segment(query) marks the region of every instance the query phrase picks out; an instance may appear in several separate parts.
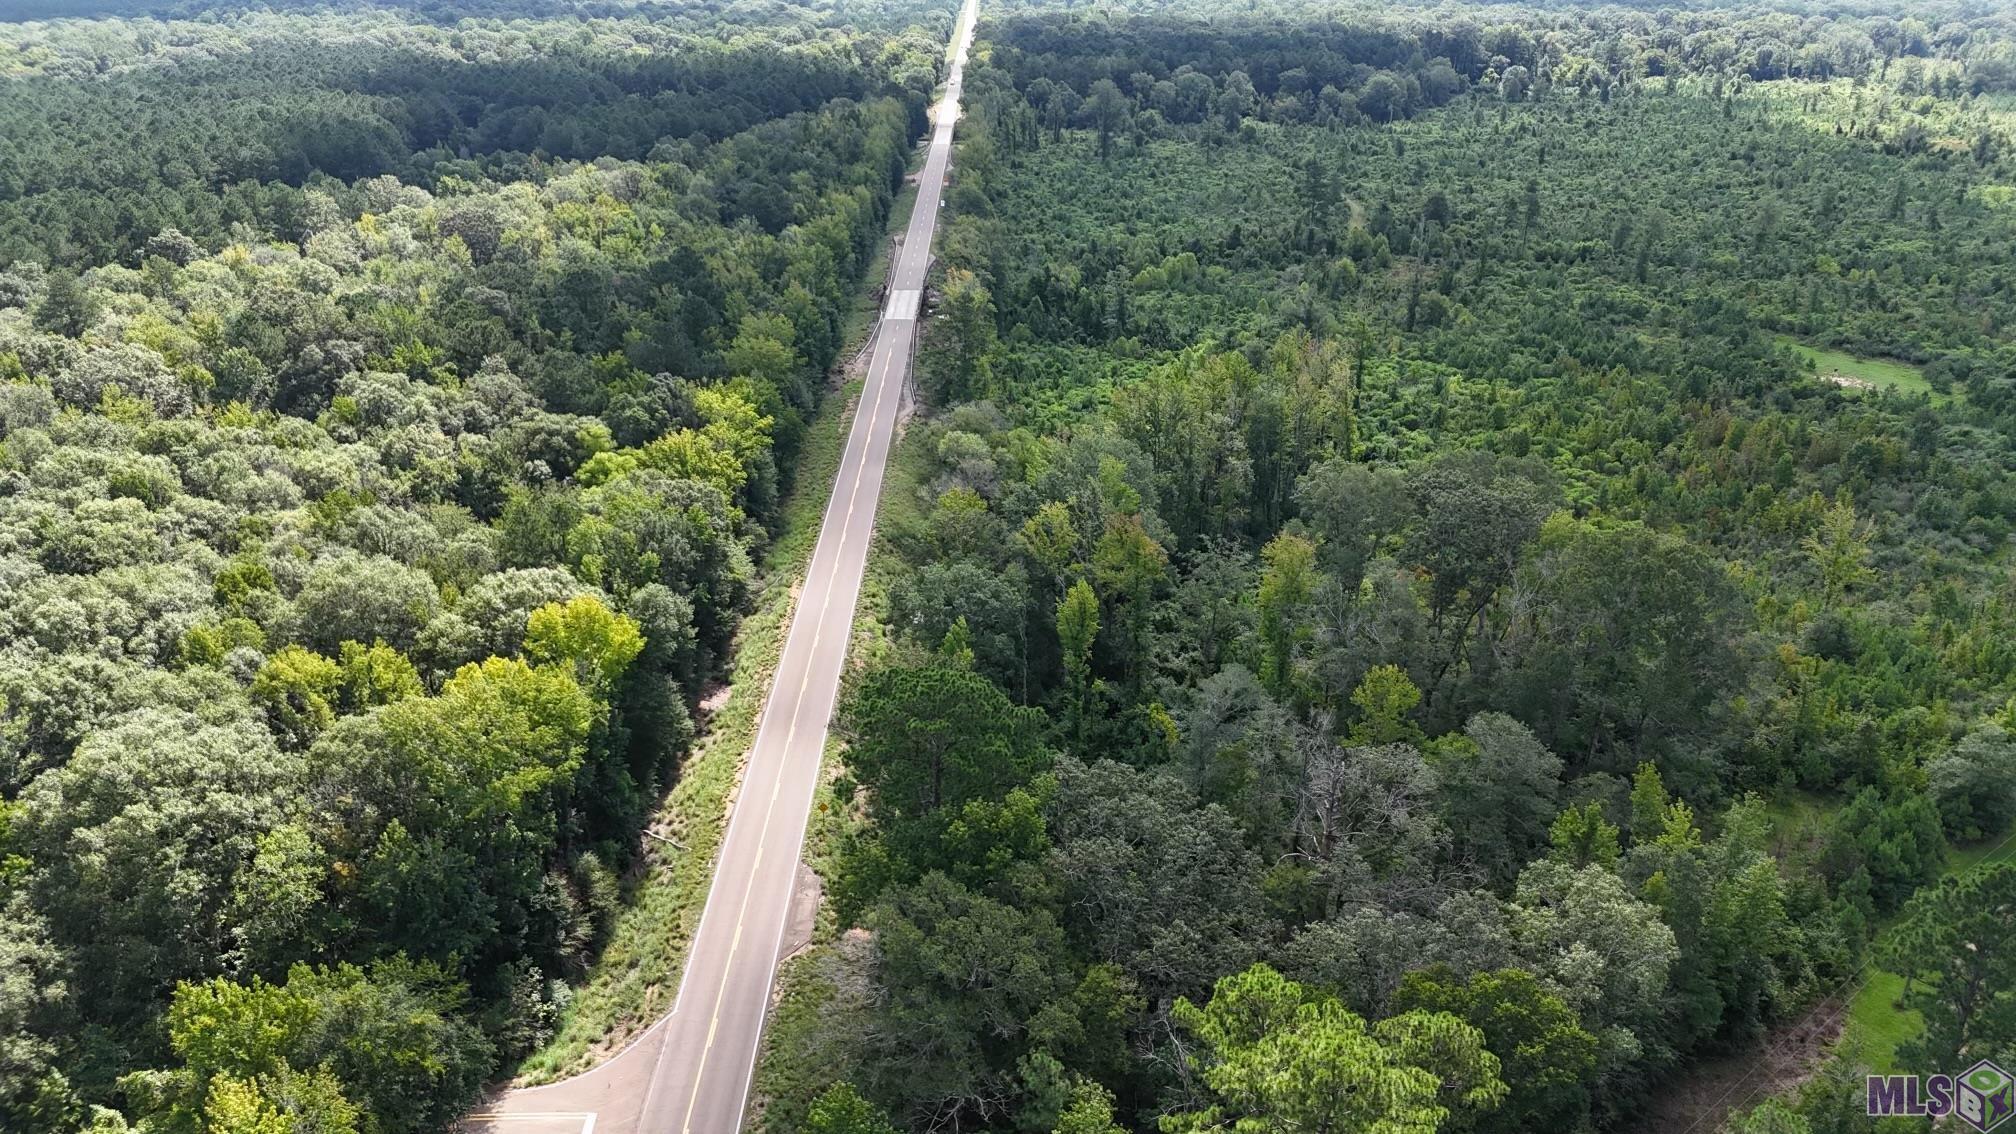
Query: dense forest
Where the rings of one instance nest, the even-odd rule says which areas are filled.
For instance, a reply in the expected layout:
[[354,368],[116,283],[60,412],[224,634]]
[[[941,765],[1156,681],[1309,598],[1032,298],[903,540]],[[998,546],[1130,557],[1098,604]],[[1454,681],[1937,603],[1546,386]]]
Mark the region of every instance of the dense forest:
[[[2016,870],[2004,851],[2016,809],[2016,593],[2007,570],[2016,505],[2016,94],[2016,26],[2006,9],[1334,9],[1193,3],[1086,12],[998,9],[982,24],[921,377],[930,408],[909,431],[885,537],[887,650],[853,678],[837,723],[846,743],[821,859],[835,918],[823,945],[795,966],[761,1080],[769,1130],[880,1131],[1731,1130],[1746,1134],[1868,1130],[1861,1070],[1927,1072],[2016,1055]],[[1716,1060],[1806,1043],[1808,1066],[1781,1094],[1750,1074],[1715,1085],[1727,1105],[1660,1126],[1660,1102]]]
[[211,12],[203,19],[0,24],[0,433],[0,1128],[12,1133],[135,1129],[196,1134],[394,1134],[445,1129],[493,1076],[545,1040],[626,897],[642,825],[687,754],[696,702],[720,671],[865,268],[877,251],[939,68],[950,10],[880,6],[858,23],[842,10],[771,5],[732,14],[703,9],[499,22],[488,5],[449,25],[367,7]]
[[[921,402],[891,470],[866,639],[833,724],[841,746],[808,849],[826,895],[818,944],[787,967],[752,1120],[775,1134],[1707,1130],[1825,1134],[1871,1129],[1860,1074],[2016,1066],[2016,336],[2016,15],[1979,3],[1439,5],[1134,0],[984,5],[919,364]],[[11,1134],[416,1134],[440,1130],[555,1034],[638,889],[645,825],[682,770],[785,516],[852,310],[885,237],[943,60],[951,3],[598,0],[17,0],[0,23],[0,1128]]]
[[[465,183],[534,181],[551,163],[609,158],[678,166],[722,181],[703,190],[725,224],[746,216],[774,234],[797,220],[781,163],[826,155],[793,153],[790,119],[843,99],[864,104],[897,92],[918,131],[937,58],[923,31],[869,36],[813,22],[762,24],[763,34],[707,20],[472,21],[439,27],[369,7],[352,13],[296,15],[254,11],[220,19],[26,24],[0,74],[0,138],[0,262],[34,260],[47,265],[136,264],[148,239],[171,227],[212,248],[238,232],[300,244],[311,234],[318,195],[340,197],[357,181],[386,174],[430,191]],[[742,178],[736,163],[763,165],[766,177]],[[714,154],[725,143],[738,157]]]

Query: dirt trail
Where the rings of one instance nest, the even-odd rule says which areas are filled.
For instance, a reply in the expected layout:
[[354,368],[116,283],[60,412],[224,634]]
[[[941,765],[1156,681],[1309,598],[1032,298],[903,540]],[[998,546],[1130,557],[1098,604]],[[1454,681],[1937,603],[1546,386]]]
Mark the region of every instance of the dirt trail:
[[1845,1025],[1848,999],[1832,996],[1814,1006],[1796,1022],[1772,1031],[1759,1048],[1698,1062],[1678,1072],[1663,1087],[1644,1115],[1626,1128],[1628,1134],[1713,1134],[1732,1113],[1743,1111],[1773,1096],[1796,1090],[1815,1075],[1826,1062]]

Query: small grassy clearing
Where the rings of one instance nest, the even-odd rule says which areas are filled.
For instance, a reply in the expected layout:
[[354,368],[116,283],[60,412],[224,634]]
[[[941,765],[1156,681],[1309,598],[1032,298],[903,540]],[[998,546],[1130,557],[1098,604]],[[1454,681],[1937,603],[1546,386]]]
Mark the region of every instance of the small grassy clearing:
[[1901,393],[1924,394],[1939,402],[1948,401],[1953,395],[1936,392],[1919,368],[1896,360],[1858,357],[1841,351],[1814,347],[1788,338],[1779,340],[1813,364],[1815,377],[1852,389],[1875,390],[1893,390]]

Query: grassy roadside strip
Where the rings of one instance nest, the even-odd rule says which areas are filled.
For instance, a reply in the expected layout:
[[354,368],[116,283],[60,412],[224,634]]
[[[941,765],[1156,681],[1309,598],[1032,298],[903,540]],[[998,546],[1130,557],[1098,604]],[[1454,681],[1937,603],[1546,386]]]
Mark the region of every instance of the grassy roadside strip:
[[[552,1039],[519,1066],[520,1085],[544,1084],[586,1071],[625,1045],[672,1008],[688,942],[697,928],[718,847],[725,833],[729,801],[754,735],[844,448],[862,383],[852,379],[831,394],[806,431],[793,490],[778,535],[765,554],[761,597],[739,625],[727,700],[710,720],[653,820],[645,847],[642,874],[593,969],[573,993]],[[852,359],[872,332],[879,307],[875,297],[892,264],[887,242],[867,272],[854,310],[848,314],[842,359]],[[901,232],[915,204],[915,187],[905,187],[892,208],[888,231]]]

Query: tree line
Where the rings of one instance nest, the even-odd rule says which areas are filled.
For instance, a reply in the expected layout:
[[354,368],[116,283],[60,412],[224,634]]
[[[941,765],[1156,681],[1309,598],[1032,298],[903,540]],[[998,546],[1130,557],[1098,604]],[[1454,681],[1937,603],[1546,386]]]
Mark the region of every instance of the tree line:
[[[527,180],[552,163],[602,158],[700,165],[698,155],[757,126],[846,100],[898,97],[919,132],[942,41],[917,30],[863,39],[806,11],[733,37],[703,20],[613,20],[582,36],[564,35],[555,24],[495,23],[441,27],[368,9],[289,15],[260,13],[223,21],[63,23],[23,32],[12,81],[0,91],[0,264],[26,259],[48,264],[136,263],[145,240],[172,226],[211,248],[243,229],[297,242],[305,236],[310,188],[339,193],[358,180],[387,175],[433,190],[449,179]],[[795,220],[777,171],[759,162],[745,169],[720,169],[723,221],[749,216],[774,233]]]

